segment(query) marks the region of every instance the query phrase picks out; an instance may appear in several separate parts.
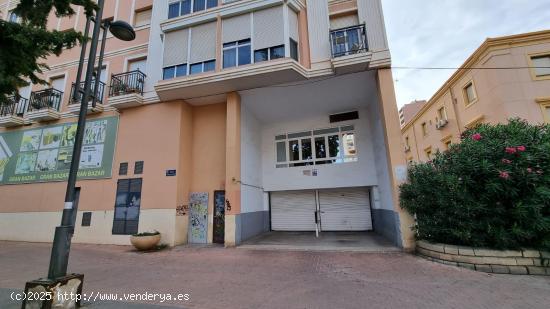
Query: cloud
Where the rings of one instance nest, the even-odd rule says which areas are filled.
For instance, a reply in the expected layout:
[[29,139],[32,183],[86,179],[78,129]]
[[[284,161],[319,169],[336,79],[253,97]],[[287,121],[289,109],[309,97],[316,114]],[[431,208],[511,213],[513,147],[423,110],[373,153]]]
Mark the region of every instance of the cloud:
[[[382,0],[393,66],[420,67],[458,67],[473,53],[486,38],[550,29],[550,0]],[[436,71],[432,70],[410,70],[394,69],[395,85],[398,105],[401,106],[416,99],[429,99],[455,70]]]

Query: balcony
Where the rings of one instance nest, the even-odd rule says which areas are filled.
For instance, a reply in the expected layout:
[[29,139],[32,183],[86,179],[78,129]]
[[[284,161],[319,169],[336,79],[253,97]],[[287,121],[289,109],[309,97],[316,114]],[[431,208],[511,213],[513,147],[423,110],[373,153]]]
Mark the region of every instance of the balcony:
[[129,108],[143,105],[143,92],[146,75],[142,72],[138,70],[119,74],[114,74],[111,76],[111,80],[109,96],[109,104],[107,105],[120,109]]
[[61,115],[59,111],[63,96],[63,92],[53,88],[50,88],[39,91],[33,92],[32,91],[30,100],[27,111],[27,118],[32,121],[48,121],[55,120],[59,119]]
[[372,53],[369,52],[366,34],[365,25],[358,25],[350,27],[332,30],[330,32],[330,39],[333,65],[337,74],[343,74],[366,70],[372,58]]
[[28,104],[28,99],[23,98],[18,95],[8,97],[8,101],[4,104],[0,104],[0,127],[10,127],[23,125],[25,122],[24,118],[24,114]]
[[[96,92],[94,91],[96,83],[95,80],[92,80],[91,87],[91,95],[88,104],[88,113],[96,113],[103,112],[104,108],[103,103],[106,83],[99,81],[97,93],[97,97],[95,97]],[[80,111],[80,103],[82,100],[83,93],[83,89],[85,82],[80,82],[80,91],[75,95],[76,87],[76,83],[72,83],[71,90],[71,96],[67,110],[70,114],[79,115]],[[96,102],[95,106],[93,106],[94,97]]]

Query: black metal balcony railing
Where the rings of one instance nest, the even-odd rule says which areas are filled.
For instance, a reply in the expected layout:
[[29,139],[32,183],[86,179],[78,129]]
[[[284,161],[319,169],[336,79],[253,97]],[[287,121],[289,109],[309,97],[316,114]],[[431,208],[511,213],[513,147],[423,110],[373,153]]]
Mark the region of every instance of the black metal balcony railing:
[[129,94],[134,93],[138,93],[143,95],[144,84],[146,76],[144,73],[139,70],[132,71],[118,74],[113,74],[111,78],[110,92],[109,95],[111,97]]
[[[76,89],[76,83],[72,83],[71,90],[71,97],[69,103],[70,104],[78,104],[82,101],[83,91],[84,86],[85,82],[81,82],[80,85],[81,91],[77,94],[76,99],[75,101],[75,96],[74,96]],[[100,104],[103,104],[103,100],[105,91],[106,84],[104,82],[100,81],[99,80],[97,96],[96,102]],[[95,90],[94,92],[96,81],[92,79],[91,87],[91,91],[90,100],[91,102],[94,98]]]
[[63,97],[63,92],[58,90],[54,88],[49,88],[40,91],[36,91],[31,93],[30,103],[28,105],[28,111],[30,112],[48,108],[51,108],[59,112],[60,105]]
[[0,117],[5,116],[17,116],[22,117],[24,114],[28,104],[28,100],[18,95],[14,95],[7,98],[7,102],[3,104],[0,104]]
[[368,47],[366,35],[365,25],[358,25],[350,27],[333,30],[330,31],[330,37],[332,54],[333,58],[364,52],[368,51]]

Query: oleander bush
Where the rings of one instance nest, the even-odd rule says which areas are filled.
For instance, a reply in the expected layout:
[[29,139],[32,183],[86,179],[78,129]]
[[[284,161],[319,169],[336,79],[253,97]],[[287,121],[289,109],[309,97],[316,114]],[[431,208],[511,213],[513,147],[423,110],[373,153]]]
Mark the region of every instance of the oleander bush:
[[434,159],[426,163],[412,164],[409,169],[409,181],[400,187],[401,206],[416,217],[415,231],[417,238],[439,243],[503,249],[531,248],[550,251],[550,125],[531,125],[519,119],[511,119],[508,124],[490,125],[484,124],[463,132],[460,143],[452,145],[448,151],[435,154]]

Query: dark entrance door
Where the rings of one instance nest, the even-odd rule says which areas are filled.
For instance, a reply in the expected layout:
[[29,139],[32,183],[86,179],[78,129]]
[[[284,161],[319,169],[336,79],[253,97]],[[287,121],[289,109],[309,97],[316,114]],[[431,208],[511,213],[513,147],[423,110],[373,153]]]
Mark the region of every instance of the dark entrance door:
[[223,244],[224,242],[225,217],[225,191],[214,191],[214,205],[213,228],[213,242]]

